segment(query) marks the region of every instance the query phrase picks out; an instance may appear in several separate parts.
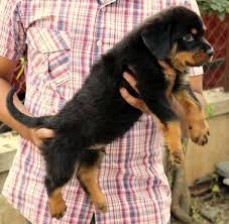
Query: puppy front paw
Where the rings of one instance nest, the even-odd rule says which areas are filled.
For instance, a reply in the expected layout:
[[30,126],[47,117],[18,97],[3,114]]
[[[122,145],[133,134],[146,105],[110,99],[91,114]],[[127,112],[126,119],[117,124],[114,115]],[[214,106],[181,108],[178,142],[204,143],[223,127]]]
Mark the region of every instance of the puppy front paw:
[[210,135],[208,123],[207,124],[206,120],[199,120],[201,121],[191,122],[193,123],[189,125],[189,128],[190,136],[193,142],[199,145],[203,146],[208,143],[208,138]]

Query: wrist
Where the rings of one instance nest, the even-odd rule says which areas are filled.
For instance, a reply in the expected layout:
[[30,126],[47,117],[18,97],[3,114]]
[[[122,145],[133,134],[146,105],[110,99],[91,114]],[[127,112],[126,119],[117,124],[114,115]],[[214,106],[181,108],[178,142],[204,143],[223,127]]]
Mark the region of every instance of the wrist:
[[34,144],[34,130],[31,128],[29,128],[25,126],[23,126],[20,130],[20,132],[19,132],[22,137],[31,142]]
[[208,105],[207,104],[206,100],[203,94],[198,92],[194,92],[195,95],[199,101],[202,107],[204,108]]

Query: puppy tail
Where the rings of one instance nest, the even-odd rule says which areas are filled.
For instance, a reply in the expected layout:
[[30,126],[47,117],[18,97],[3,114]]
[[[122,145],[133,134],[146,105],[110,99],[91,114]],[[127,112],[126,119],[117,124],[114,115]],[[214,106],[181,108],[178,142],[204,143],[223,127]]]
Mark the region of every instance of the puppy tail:
[[16,107],[13,102],[13,98],[15,91],[16,93],[16,88],[14,85],[10,90],[7,96],[6,102],[7,106],[7,108],[12,117],[14,118],[21,123],[28,127],[32,128],[42,126],[46,126],[46,124],[48,121],[48,117],[31,117],[19,111]]

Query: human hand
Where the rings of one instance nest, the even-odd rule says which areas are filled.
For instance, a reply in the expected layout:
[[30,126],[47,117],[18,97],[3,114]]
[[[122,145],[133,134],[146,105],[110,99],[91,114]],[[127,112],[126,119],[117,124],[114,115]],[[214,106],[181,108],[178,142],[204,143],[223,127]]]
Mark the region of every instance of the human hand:
[[52,129],[44,128],[40,128],[36,129],[34,128],[30,128],[29,131],[29,135],[28,140],[30,140],[33,144],[39,148],[41,148],[42,145],[44,140],[49,139],[54,137],[55,135],[54,131]]
[[[144,113],[148,114],[152,113],[150,111],[144,102],[144,101],[138,98],[132,96],[124,87],[120,88],[120,93],[123,98],[127,103],[143,112]],[[136,86],[137,83],[133,76],[126,72],[124,72],[123,76],[124,78],[137,93],[138,93],[138,90]]]
[[172,110],[175,111],[175,112],[179,118],[181,123],[181,127],[183,136],[186,137],[188,136],[187,131],[188,130],[187,123],[184,110],[182,106],[180,104],[175,98],[172,94],[172,91],[176,77],[176,71],[165,62],[163,61],[158,61],[161,66],[163,69],[164,73],[167,77],[169,80],[169,85],[166,91],[166,95],[168,100],[169,100]]
[[[138,98],[132,96],[125,88],[121,88],[120,91],[121,96],[122,96],[127,103],[136,108],[147,114],[151,114],[151,112],[147,106],[144,102],[144,101]],[[172,103],[174,100],[171,94],[176,76],[176,71],[165,62],[163,61],[158,61],[163,70],[165,75],[169,78],[170,84],[166,92],[167,97]],[[136,87],[137,82],[132,75],[126,72],[123,75],[124,78],[137,93],[138,91],[138,89]]]

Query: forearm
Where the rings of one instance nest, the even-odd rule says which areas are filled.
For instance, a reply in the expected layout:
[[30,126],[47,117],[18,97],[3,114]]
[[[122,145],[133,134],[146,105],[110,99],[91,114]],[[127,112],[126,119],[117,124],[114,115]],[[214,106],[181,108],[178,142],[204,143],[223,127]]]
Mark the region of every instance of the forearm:
[[[6,106],[6,98],[9,91],[11,87],[9,82],[6,80],[2,78],[0,78],[0,87],[1,91],[0,98],[0,109],[1,107],[0,114],[0,120],[2,121],[12,128],[18,132],[25,138],[29,140],[30,138],[30,132],[28,128],[15,120],[9,113]],[[23,105],[15,95],[14,97],[14,102],[17,108],[24,113],[29,115],[29,113]]]
[[206,100],[203,94],[203,75],[198,75],[200,76],[192,76],[190,80],[190,84],[193,91],[196,97],[199,101],[203,108],[204,108],[208,105],[207,104]]
[[195,95],[199,101],[202,107],[204,108],[208,105],[207,104],[206,100],[203,94],[199,92],[194,92]]

